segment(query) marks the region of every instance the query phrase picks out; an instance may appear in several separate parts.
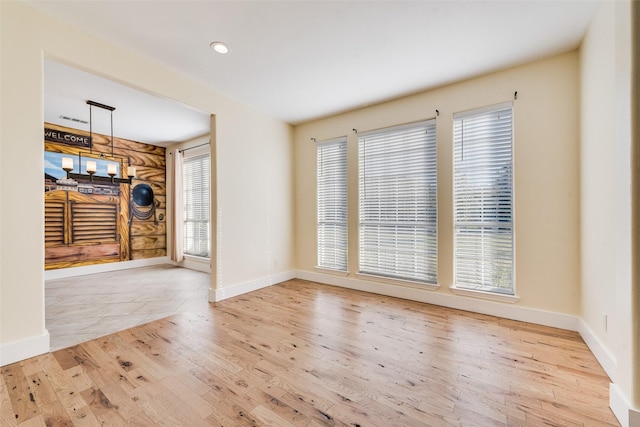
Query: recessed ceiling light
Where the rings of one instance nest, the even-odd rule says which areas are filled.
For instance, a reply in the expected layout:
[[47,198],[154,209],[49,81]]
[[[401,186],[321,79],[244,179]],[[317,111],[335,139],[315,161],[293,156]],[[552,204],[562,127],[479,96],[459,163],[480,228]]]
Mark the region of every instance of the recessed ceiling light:
[[223,42],[217,41],[213,41],[215,42],[210,43],[210,48],[214,50],[216,52],[220,54],[226,54],[230,51],[229,50],[228,46]]

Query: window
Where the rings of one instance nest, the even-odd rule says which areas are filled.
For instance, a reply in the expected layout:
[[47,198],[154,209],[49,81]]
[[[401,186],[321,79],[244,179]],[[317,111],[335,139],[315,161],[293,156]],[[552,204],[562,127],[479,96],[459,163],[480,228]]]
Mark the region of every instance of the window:
[[514,295],[513,171],[512,105],[509,103],[454,115],[454,200],[455,230],[454,234],[455,286],[459,288]]
[[359,269],[361,273],[433,284],[437,283],[437,233],[436,162],[436,119],[359,134]]
[[343,271],[347,271],[347,251],[348,247],[347,230],[347,161],[346,150],[347,144],[346,137],[318,143],[317,148],[317,267]]
[[210,154],[205,154],[184,158],[183,165],[184,231],[184,253],[191,256],[210,257],[210,206]]

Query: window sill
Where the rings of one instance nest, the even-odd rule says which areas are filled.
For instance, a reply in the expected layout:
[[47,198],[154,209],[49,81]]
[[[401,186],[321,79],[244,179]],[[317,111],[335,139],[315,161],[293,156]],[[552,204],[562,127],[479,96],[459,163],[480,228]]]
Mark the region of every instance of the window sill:
[[485,291],[475,290],[456,287],[455,285],[450,287],[450,290],[455,294],[465,296],[485,299],[489,300],[502,302],[513,303],[518,302],[520,298],[516,295],[510,295],[494,293],[489,292]]
[[210,263],[210,257],[203,257],[192,255],[184,254],[184,259],[196,262],[207,263],[207,264]]
[[433,291],[438,289],[440,285],[421,282],[386,277],[363,273],[357,273],[356,275],[358,278],[377,282],[381,282],[386,284],[390,284],[399,285],[405,287],[423,290],[428,290]]
[[326,268],[318,267],[314,267],[315,271],[321,273],[328,274],[345,277],[349,275],[349,271],[338,270]]

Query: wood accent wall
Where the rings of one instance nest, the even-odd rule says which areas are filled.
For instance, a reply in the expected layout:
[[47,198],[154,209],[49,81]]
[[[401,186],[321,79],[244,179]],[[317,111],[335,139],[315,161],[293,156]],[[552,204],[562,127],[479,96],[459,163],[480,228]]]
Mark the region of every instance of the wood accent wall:
[[[157,257],[167,255],[166,219],[166,177],[165,148],[120,138],[114,137],[113,144],[113,155],[119,157],[128,158],[131,166],[136,166],[136,175],[131,186],[127,184],[120,184],[119,204],[112,196],[85,195],[58,190],[45,193],[45,269],[52,269]],[[156,208],[155,223],[154,216],[147,220],[139,219],[134,216],[130,226],[129,222],[131,190],[137,185],[145,182],[153,189]],[[44,141],[44,151],[64,153],[77,158],[78,152],[84,156],[89,154],[89,150],[81,147],[48,141]],[[111,147],[110,136],[93,133],[93,156],[103,152],[107,157],[111,157]],[[45,123],[46,128],[82,135],[90,135],[87,131]],[[69,206],[68,197],[80,200],[85,204],[83,208],[76,208],[74,214],[65,211],[65,206]],[[117,217],[117,230],[116,239],[112,240],[112,231],[114,212]],[[71,230],[76,230],[76,240],[67,234]],[[77,234],[82,227],[86,237],[81,237]],[[92,209],[90,203],[95,203]]]

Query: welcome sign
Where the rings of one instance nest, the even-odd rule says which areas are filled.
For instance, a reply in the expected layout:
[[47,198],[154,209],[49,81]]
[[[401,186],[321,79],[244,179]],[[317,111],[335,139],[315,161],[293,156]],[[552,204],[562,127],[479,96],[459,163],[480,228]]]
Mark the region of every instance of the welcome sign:
[[45,140],[48,141],[69,145],[78,146],[89,148],[91,147],[91,138],[88,136],[76,134],[71,133],[52,129],[45,127],[44,132]]

